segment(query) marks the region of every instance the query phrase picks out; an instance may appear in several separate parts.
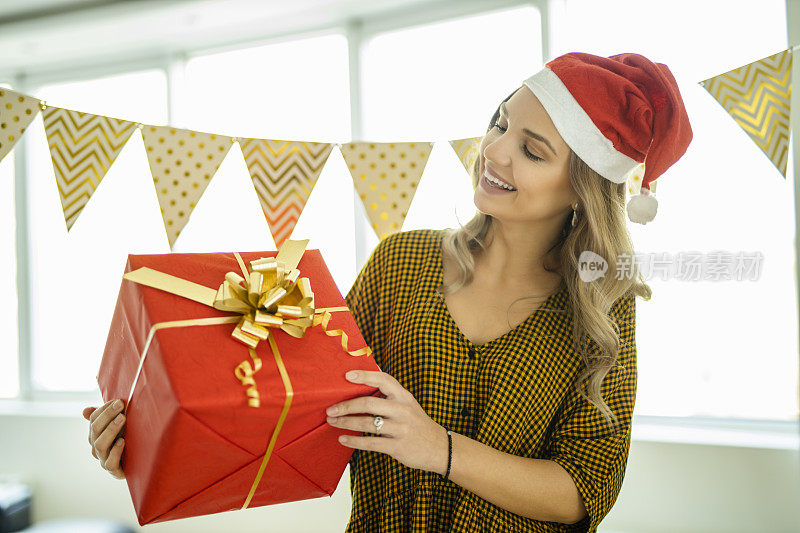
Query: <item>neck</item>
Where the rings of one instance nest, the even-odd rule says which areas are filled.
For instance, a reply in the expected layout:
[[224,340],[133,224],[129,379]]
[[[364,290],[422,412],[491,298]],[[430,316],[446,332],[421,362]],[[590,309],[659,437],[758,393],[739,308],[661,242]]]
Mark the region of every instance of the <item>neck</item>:
[[546,264],[553,268],[556,263],[558,247],[548,254],[548,250],[556,243],[561,231],[561,221],[543,221],[539,223],[519,225],[504,223],[494,218],[487,234],[487,250],[476,259],[476,270],[480,270],[483,283],[494,288],[551,288],[560,282],[561,275],[544,269]]

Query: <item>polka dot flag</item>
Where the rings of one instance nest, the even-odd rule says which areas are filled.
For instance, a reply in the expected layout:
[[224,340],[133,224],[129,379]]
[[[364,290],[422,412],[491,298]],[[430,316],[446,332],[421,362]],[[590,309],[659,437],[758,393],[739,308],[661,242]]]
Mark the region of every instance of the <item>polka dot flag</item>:
[[5,88],[0,88],[0,161],[4,158],[11,150],[41,109],[41,101]]
[[168,126],[151,126],[145,125],[142,129],[142,135],[169,242],[171,249],[188,220],[190,215],[206,188],[230,149],[233,141],[232,137],[173,128]]
[[342,145],[341,150],[372,227],[381,240],[390,234],[400,231],[420,179],[433,147],[433,143],[426,142],[379,143],[371,142],[356,142]]

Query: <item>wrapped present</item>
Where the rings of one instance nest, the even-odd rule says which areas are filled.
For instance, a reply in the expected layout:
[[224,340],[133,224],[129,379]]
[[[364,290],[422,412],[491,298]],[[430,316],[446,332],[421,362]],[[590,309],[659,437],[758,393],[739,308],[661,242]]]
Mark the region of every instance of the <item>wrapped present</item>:
[[129,255],[97,380],[104,400],[123,397],[126,401],[125,449],[121,461],[140,525],[188,517],[332,495],[354,450],[338,442],[338,435],[360,433],[330,426],[326,421],[326,407],[341,401],[366,395],[382,396],[377,388],[349,382],[343,377],[349,369],[379,370],[318,250],[304,250],[308,241],[287,240],[278,252]]

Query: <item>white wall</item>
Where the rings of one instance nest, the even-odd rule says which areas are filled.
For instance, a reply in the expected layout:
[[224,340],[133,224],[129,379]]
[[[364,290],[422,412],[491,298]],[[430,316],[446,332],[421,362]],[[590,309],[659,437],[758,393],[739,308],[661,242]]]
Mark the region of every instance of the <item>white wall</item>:
[[[613,533],[739,533],[800,531],[800,463],[797,450],[747,448],[634,441],[631,448],[625,480],[617,503],[600,527],[600,532]],[[24,415],[0,414],[0,474],[17,474],[34,487],[34,520],[83,516],[116,518],[139,529],[125,481],[114,480],[92,457],[87,439],[88,425],[77,406],[73,416]],[[349,469],[332,497],[149,525],[146,531],[193,532],[243,531],[255,527],[260,532],[343,532],[350,515]]]

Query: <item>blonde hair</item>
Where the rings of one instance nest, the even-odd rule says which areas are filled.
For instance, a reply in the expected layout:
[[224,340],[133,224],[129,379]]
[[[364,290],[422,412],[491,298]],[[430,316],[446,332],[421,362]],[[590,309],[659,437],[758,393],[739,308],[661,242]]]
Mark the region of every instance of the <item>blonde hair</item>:
[[[578,275],[578,261],[581,251],[590,250],[604,258],[608,264],[608,272],[616,272],[618,255],[626,254],[635,259],[633,247],[626,223],[625,204],[625,183],[616,184],[599,175],[574,153],[570,152],[569,179],[581,205],[575,227],[571,225],[572,216],[568,217],[557,242],[548,250],[545,260],[545,270],[560,273],[569,295],[572,315],[572,344],[575,351],[580,355],[584,365],[574,384],[578,393],[598,408],[606,420],[618,427],[618,419],[602,398],[601,387],[604,378],[617,363],[620,342],[618,325],[609,315],[612,306],[620,297],[637,296],[649,301],[653,290],[644,282],[636,263],[630,265],[633,276],[604,276],[590,283],[582,282]],[[457,229],[448,228],[443,239],[442,252],[456,267],[456,276],[452,282],[444,282],[437,290],[442,294],[449,294],[470,283],[474,276],[475,258],[480,251],[486,249],[486,238],[494,220],[491,216],[478,211],[472,219]],[[478,187],[480,162],[478,157],[472,169],[473,188]],[[593,342],[603,355],[590,355],[588,346]],[[499,119],[499,106],[487,130]],[[587,393],[583,389],[582,383],[588,376]],[[556,266],[548,268],[547,259],[552,259]]]

